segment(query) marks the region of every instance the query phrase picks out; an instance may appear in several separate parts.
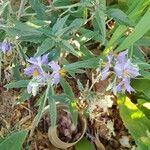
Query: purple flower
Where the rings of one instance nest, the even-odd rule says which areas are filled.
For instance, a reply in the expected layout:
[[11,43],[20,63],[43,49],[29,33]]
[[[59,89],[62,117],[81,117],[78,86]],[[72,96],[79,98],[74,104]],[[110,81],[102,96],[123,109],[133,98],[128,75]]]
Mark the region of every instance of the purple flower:
[[53,61],[51,61],[48,65],[50,66],[53,71],[53,73],[51,75],[52,80],[52,84],[53,84],[57,85],[60,81],[60,76],[61,78],[60,73],[61,67],[58,65],[59,64]]
[[124,51],[118,54],[116,58],[116,60],[118,63],[122,63],[126,61],[127,59],[128,50]]
[[130,86],[130,78],[125,78],[123,79],[122,80],[117,86],[113,88],[113,92],[115,95],[119,92],[125,93],[125,91],[128,91],[130,93],[135,90]]
[[32,64],[38,66],[47,65],[48,63],[48,54],[45,55],[36,57],[32,57],[28,60],[27,61]]
[[[139,70],[139,68],[132,64],[130,60],[130,59],[127,58],[128,50],[127,50],[120,53],[116,56],[110,55],[108,55],[108,61],[104,69],[100,72],[102,77],[101,80],[105,80],[110,74],[112,72],[116,73],[115,74],[115,77],[114,82],[110,85],[114,85],[113,87],[111,87],[113,90],[113,92],[116,96],[117,92],[120,92],[125,93],[125,91],[128,91],[130,93],[135,90],[130,86],[130,81],[131,79],[136,77],[140,75]],[[111,72],[111,67],[114,70],[112,71]],[[116,85],[117,83],[117,86],[114,86]]]
[[113,59],[113,55],[111,54],[107,56],[108,61],[105,67],[105,68],[100,71],[101,77],[101,79],[102,81],[106,79],[110,74],[110,67],[112,66],[111,63]]
[[129,59],[126,61],[121,62],[123,63],[119,62],[116,62],[115,67],[114,65],[114,70],[118,78],[134,78],[139,75],[141,75],[139,73],[139,69],[131,63]]
[[27,76],[31,76],[35,77],[39,76],[43,78],[43,79],[49,75],[47,74],[46,74],[42,68],[42,65],[48,65],[48,54],[45,55],[37,57],[32,57],[28,60],[27,60],[31,65],[25,69],[24,68],[24,72]]
[[14,46],[13,45],[12,43],[7,42],[4,42],[0,43],[0,48],[3,52],[4,54],[10,52]]

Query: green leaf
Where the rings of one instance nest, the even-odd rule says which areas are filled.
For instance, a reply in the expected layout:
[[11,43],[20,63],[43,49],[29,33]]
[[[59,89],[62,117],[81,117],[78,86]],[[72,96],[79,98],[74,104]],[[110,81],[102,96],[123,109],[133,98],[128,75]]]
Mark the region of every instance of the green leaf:
[[81,51],[84,58],[88,59],[94,57],[94,55],[85,45],[81,45],[80,50]]
[[57,60],[60,56],[61,50],[58,48],[54,48],[54,49],[50,51],[48,56],[49,60]]
[[81,68],[98,68],[99,64],[99,62],[100,58],[98,56],[97,58],[95,57],[93,58],[91,58],[86,60],[80,61],[70,64],[65,65],[64,68],[64,69],[68,71],[75,70]]
[[119,9],[112,8],[107,11],[108,16],[109,16],[115,19],[119,24],[133,26],[133,23],[125,13]]
[[135,104],[133,104],[127,97],[123,97],[118,100],[120,113],[121,116],[125,125],[126,126],[133,137],[137,145],[139,150],[150,150],[150,125],[150,121],[143,113],[143,112],[138,109]]
[[43,112],[47,99],[48,93],[48,89],[46,95],[45,93],[40,97],[39,101],[39,105],[38,112],[36,116],[33,121],[34,122],[34,126],[37,126],[42,116]]
[[35,55],[35,57],[40,56],[45,53],[53,47],[54,47],[55,43],[52,39],[48,38],[46,38],[42,43],[40,47],[39,46]]
[[139,46],[144,46],[149,47],[150,45],[150,37],[144,37],[140,39],[135,43]]
[[69,16],[70,15],[67,15],[62,18],[59,18],[55,24],[54,25],[52,29],[52,32],[58,36],[60,34],[57,34],[61,32],[59,31],[62,31],[63,28]]
[[71,98],[69,99],[74,99],[75,97],[71,87],[67,81],[66,82],[65,78],[61,78],[61,82],[60,82],[65,94],[69,97]]
[[17,81],[21,80],[20,71],[20,66],[16,58],[15,59],[14,57],[12,66],[13,74],[15,77]]
[[79,53],[75,50],[71,44],[68,43],[70,42],[63,40],[62,40],[60,44],[59,42],[59,47],[64,49],[70,53],[77,57],[79,57]]
[[16,103],[19,104],[29,99],[32,95],[33,94],[29,94],[26,90],[24,92]]
[[77,82],[78,88],[81,92],[85,90],[84,89],[83,85],[78,78]]
[[134,32],[130,34],[116,50],[116,51],[120,51],[125,49],[132,45],[133,43],[140,39],[143,35],[149,31],[150,27],[150,7],[147,11],[135,27],[134,31],[132,31]]
[[31,41],[35,43],[37,43],[43,41],[43,33],[40,31],[36,29],[37,28],[30,25],[31,24],[23,23],[18,21],[14,24],[16,25],[13,27],[8,28],[6,31],[9,36],[16,37],[18,38],[18,40],[28,41],[31,42]]
[[95,145],[91,143],[88,139],[84,137],[84,138],[81,139],[75,146],[75,150],[96,150],[94,146]]
[[150,87],[149,89],[150,85],[150,79],[146,79],[144,78],[142,79],[135,79],[133,80],[131,86],[132,84],[132,86],[136,91],[144,93],[147,97],[150,97]]
[[48,96],[49,110],[50,115],[51,125],[54,129],[55,125],[56,127],[57,115],[56,102],[54,96],[53,98],[54,92],[54,90],[52,86],[50,85]]
[[77,111],[75,107],[73,107],[74,102],[75,103],[74,99],[75,101],[75,96],[70,85],[69,84],[64,78],[61,78],[61,82],[60,82],[65,94],[69,97],[70,101],[69,102],[69,108],[72,118],[74,124],[77,125],[77,121],[78,115]]
[[80,33],[84,35],[82,36],[87,38],[87,40],[93,39],[99,42],[102,42],[103,40],[102,35],[100,35],[100,33],[96,31],[92,31],[88,29],[82,28],[78,31],[82,32]]
[[12,88],[18,88],[27,87],[28,83],[29,85],[30,80],[18,80],[20,81],[13,82],[5,85],[4,87],[11,89]]
[[98,9],[95,14],[95,18],[93,19],[95,19],[97,24],[99,28],[99,30],[101,34],[103,45],[105,43],[106,37],[106,31],[105,20],[105,16],[104,12],[99,9]]
[[39,19],[43,19],[43,21],[46,17],[46,16],[45,12],[46,8],[40,1],[41,0],[29,0],[30,4],[34,10],[37,14],[37,16]]
[[[146,5],[144,4],[145,0],[141,1],[137,0],[134,0],[129,6],[129,8],[126,14],[128,14],[128,16],[131,20],[136,21],[140,16],[141,18],[141,13],[144,13],[142,12],[146,10],[143,9],[146,9]],[[117,45],[120,38],[125,32],[126,30],[127,32],[128,27],[123,25],[119,25],[115,31],[116,32],[113,32],[112,36],[107,45],[105,49],[104,53],[106,53],[106,54],[110,52],[111,49],[112,51],[112,47],[113,48]]]
[[148,101],[142,99],[138,99],[138,103],[137,107],[144,113],[146,117],[150,120],[150,102],[146,102]]
[[8,137],[1,143],[0,144],[0,149],[3,150],[10,150],[8,149],[15,150],[21,150],[22,149],[22,145],[25,140],[26,136],[27,138],[27,134],[28,132],[24,130],[22,131],[20,131],[13,134]]

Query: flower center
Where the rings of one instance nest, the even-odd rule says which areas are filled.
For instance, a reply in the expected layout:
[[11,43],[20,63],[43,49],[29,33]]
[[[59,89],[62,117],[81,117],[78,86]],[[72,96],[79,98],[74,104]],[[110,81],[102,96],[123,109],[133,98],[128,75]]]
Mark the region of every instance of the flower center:
[[66,73],[65,69],[60,69],[59,74],[61,74],[59,75],[63,77],[67,74]]
[[37,70],[36,69],[33,73],[33,77],[35,77],[39,75],[39,71]]
[[124,76],[127,77],[129,76],[129,74],[128,70],[124,70]]

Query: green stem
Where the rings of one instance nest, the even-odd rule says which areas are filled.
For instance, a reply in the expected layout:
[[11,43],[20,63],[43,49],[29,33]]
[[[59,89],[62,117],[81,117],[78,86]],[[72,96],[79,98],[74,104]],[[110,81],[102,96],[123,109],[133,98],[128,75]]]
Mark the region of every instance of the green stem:
[[17,19],[19,20],[24,9],[25,0],[21,0],[21,1],[18,13]]

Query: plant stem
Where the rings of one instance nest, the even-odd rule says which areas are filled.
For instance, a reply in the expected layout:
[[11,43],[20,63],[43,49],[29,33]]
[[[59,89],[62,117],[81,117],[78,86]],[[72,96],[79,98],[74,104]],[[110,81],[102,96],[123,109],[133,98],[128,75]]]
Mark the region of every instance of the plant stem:
[[21,0],[21,1],[18,13],[17,19],[19,20],[23,11],[25,2],[25,0]]

